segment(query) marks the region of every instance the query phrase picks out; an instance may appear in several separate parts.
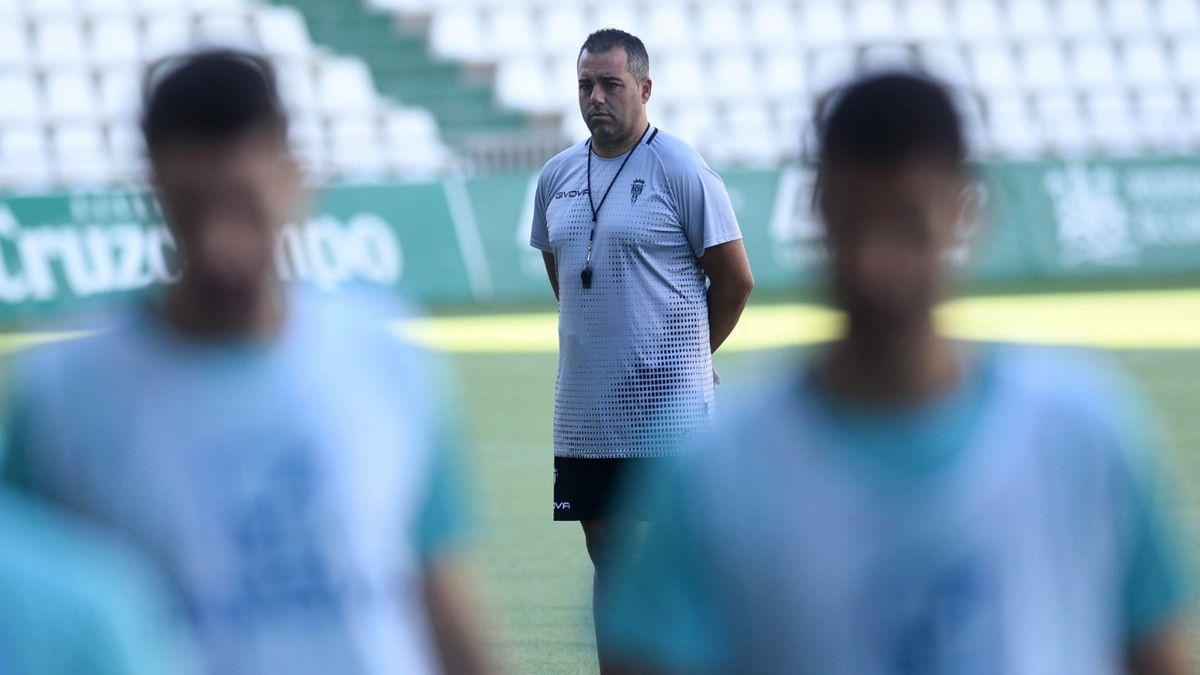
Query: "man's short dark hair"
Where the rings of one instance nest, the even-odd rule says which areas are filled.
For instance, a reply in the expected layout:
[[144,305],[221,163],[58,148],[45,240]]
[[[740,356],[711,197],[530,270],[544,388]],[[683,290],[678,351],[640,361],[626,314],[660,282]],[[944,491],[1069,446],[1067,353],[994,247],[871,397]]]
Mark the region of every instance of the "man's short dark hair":
[[606,52],[617,47],[621,47],[626,51],[628,70],[638,84],[643,83],[649,76],[649,56],[643,42],[637,37],[625,31],[613,28],[605,28],[594,32],[589,35],[580,49],[580,56],[584,50],[594,54]]
[[824,115],[819,113],[816,126],[819,146],[818,158],[821,164],[846,161],[890,165],[916,158],[932,159],[957,169],[964,165],[967,153],[961,120],[947,88],[932,78],[912,73],[890,72],[865,76],[834,92],[826,102]]
[[274,71],[267,59],[251,53],[227,49],[211,49],[171,57],[155,65],[145,74],[142,128],[151,155],[168,141],[181,138],[220,142],[230,140],[252,132],[274,135],[286,141],[287,119],[278,93]]

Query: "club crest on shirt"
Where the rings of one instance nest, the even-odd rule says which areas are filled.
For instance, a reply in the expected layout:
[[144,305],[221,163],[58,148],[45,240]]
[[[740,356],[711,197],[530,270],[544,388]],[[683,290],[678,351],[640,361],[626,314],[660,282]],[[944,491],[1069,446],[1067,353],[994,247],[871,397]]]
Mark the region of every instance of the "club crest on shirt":
[[631,186],[631,204],[635,204],[643,190],[646,180],[639,178],[632,181]]

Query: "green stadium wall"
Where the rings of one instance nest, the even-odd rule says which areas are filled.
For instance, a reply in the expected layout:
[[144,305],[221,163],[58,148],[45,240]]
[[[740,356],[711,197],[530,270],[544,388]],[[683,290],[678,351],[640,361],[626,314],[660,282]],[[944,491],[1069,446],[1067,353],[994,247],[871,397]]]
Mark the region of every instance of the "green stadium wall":
[[[1057,282],[1200,277],[1200,158],[1126,161],[996,163],[978,167],[978,181],[963,198],[970,207],[960,226],[960,245],[950,254],[972,284],[982,286]],[[536,176],[525,172],[420,182],[333,185],[318,191],[312,216],[285,228],[276,260],[282,275],[331,290],[362,283],[394,288],[424,303],[439,304],[518,302],[549,297],[539,253],[527,245]],[[175,274],[173,246],[154,200],[141,191],[92,191],[49,194],[0,196],[0,322],[44,321],[166,282]],[[759,288],[780,291],[813,286],[823,258],[820,229],[811,213],[812,174],[803,168],[729,171],[723,174],[741,224]]]

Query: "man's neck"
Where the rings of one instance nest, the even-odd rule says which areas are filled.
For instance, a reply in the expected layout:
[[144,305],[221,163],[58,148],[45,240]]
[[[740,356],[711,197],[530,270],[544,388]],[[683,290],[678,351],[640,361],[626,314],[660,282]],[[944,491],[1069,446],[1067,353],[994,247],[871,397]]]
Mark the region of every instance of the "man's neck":
[[257,341],[269,339],[277,334],[282,326],[285,312],[282,289],[275,282],[239,295],[214,295],[195,288],[184,279],[168,289],[165,300],[164,311],[166,321],[183,335],[200,340],[231,341]]
[[825,367],[826,382],[838,396],[856,402],[902,407],[917,404],[934,398],[953,387],[961,376],[961,365],[953,344],[934,329],[932,316],[911,325],[885,331],[858,325],[851,318],[847,335],[831,349]]
[[609,139],[603,140],[593,135],[591,147],[593,152],[598,156],[604,158],[611,158],[620,156],[628,152],[640,142],[648,126],[647,118],[643,117],[631,127],[630,132],[617,139]]

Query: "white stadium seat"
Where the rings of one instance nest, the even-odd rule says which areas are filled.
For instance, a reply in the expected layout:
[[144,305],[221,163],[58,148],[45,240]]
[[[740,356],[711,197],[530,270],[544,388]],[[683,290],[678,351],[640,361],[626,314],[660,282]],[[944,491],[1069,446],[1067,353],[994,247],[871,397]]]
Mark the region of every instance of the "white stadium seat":
[[41,98],[36,80],[33,75],[25,71],[14,71],[16,72],[0,73],[0,124],[39,122],[42,114]]
[[711,92],[719,99],[739,99],[756,97],[759,93],[758,81],[759,75],[749,55],[744,52],[731,52],[716,57],[711,72],[710,82],[719,83]]
[[1058,11],[1055,20],[1055,24],[1063,35],[1072,38],[1093,38],[1101,36],[1103,32],[1103,23],[1101,18],[1100,9],[1096,0],[1062,0],[1056,4]]
[[189,15],[185,14],[164,13],[147,17],[143,34],[143,57],[149,60],[153,60],[178,53],[183,45],[191,45],[194,41],[194,27]]
[[317,108],[317,98],[313,72],[311,63],[303,61],[281,63],[277,66],[276,73],[281,97],[288,108],[294,111],[311,111]]
[[1070,86],[1067,71],[1066,60],[1059,42],[1048,41],[1030,44],[1022,50],[1021,61],[1021,75],[1023,84],[1030,88],[1040,90],[1061,90]]
[[681,53],[670,56],[652,69],[659,74],[654,80],[654,96],[664,101],[671,102],[693,98],[709,79],[702,70],[698,58],[690,53]]
[[753,3],[750,9],[749,28],[752,42],[765,48],[792,49],[797,43],[796,19],[791,5],[778,1],[769,1]]
[[329,155],[335,171],[355,177],[371,177],[383,174],[387,165],[386,148],[382,141],[377,120],[372,116],[348,116],[334,119],[331,126]]
[[6,126],[0,129],[0,180],[5,184],[24,188],[44,185],[50,178],[51,165],[49,161],[50,154],[45,132],[38,126]]
[[190,0],[136,0],[137,8],[139,13],[147,15],[172,15],[181,17],[187,14],[190,10]]
[[289,141],[292,148],[304,165],[314,172],[321,172],[325,167],[327,159],[324,136],[325,134],[321,118],[314,114],[294,114],[289,125]]
[[43,66],[76,66],[84,64],[86,61],[83,49],[84,41],[81,22],[71,18],[57,18],[36,23],[34,47],[36,61]]
[[56,120],[78,120],[90,118],[94,115],[97,108],[92,80],[89,74],[82,70],[65,70],[54,72],[47,76],[45,83],[45,111],[50,118]]
[[75,19],[77,12],[77,6],[75,0],[22,0],[22,4],[26,14],[40,22],[49,19]]
[[917,40],[932,42],[945,40],[951,37],[952,33],[951,21],[946,9],[947,5],[941,0],[912,0],[904,4],[905,12],[905,27],[908,35]]
[[86,15],[94,18],[116,16],[131,17],[137,13],[137,0],[79,0],[79,10]]
[[99,17],[93,22],[88,41],[90,63],[99,66],[118,64],[128,67],[133,67],[140,57],[138,26],[135,17],[128,15],[115,14],[110,16]]
[[1034,155],[1040,147],[1040,130],[1034,120],[1028,105],[1022,98],[1010,95],[1001,95],[988,99],[987,118],[989,137],[994,149],[1004,155],[1012,157],[1024,157]]
[[1051,3],[1047,3],[1043,0],[1013,0],[1007,4],[1008,15],[1007,20],[1010,35],[1014,38],[1020,40],[1040,40],[1049,38],[1053,32],[1050,10]]
[[1098,147],[1109,153],[1119,155],[1133,154],[1140,149],[1141,145],[1137,123],[1131,109],[1129,98],[1120,92],[1101,91],[1091,93],[1086,97],[1088,126],[1092,142]]
[[141,131],[133,121],[110,125],[108,135],[108,150],[115,179],[122,182],[144,182],[148,165],[144,140]]
[[470,8],[455,8],[448,11],[436,13],[430,27],[430,43],[434,53],[444,57],[465,60],[477,60],[486,55],[481,16]]
[[1150,34],[1153,29],[1153,17],[1151,13],[1151,3],[1147,0],[1108,0],[1107,7],[1107,29],[1110,34],[1121,37],[1142,37]]
[[537,33],[530,9],[524,6],[498,6],[492,13],[489,29],[484,37],[486,48],[490,53],[496,55],[523,54],[533,50]]
[[927,73],[957,87],[968,87],[972,81],[971,69],[963,49],[957,45],[947,44],[928,44],[919,48],[917,53],[918,65]]
[[[577,68],[575,62],[569,60],[555,59],[547,74],[548,79],[545,83],[547,100],[558,110],[577,111],[578,97]],[[658,90],[657,65],[653,65],[652,70],[652,79],[654,83],[654,92],[652,96],[656,99]]]
[[1150,89],[1138,93],[1134,101],[1138,126],[1145,140],[1151,148],[1169,154],[1174,149],[1185,146],[1190,142],[1191,130],[1187,119],[1188,113],[1185,108],[1183,95],[1177,89],[1164,88],[1156,90]]
[[98,115],[108,119],[134,119],[139,112],[141,104],[141,79],[134,69],[118,68],[101,72],[99,78]]
[[335,58],[322,63],[318,78],[318,97],[319,107],[328,113],[367,113],[375,107],[375,91],[369,70],[361,61],[347,58]]
[[1135,84],[1138,88],[1166,85],[1171,81],[1171,71],[1167,54],[1160,42],[1147,39],[1143,39],[1133,42],[1126,43],[1123,51],[1124,73],[1126,81]]
[[609,2],[604,2],[594,7],[591,26],[598,28],[604,27],[617,28],[636,34],[642,34],[642,12],[641,7],[635,8],[633,4],[627,0],[613,0]]
[[998,8],[994,0],[960,0],[956,3],[957,11],[955,27],[955,36],[965,41],[985,40],[999,38],[1005,25]]
[[1117,85],[1117,60],[1113,52],[1113,46],[1107,42],[1096,40],[1077,44],[1074,49],[1071,79],[1078,85],[1090,88],[1109,88]]
[[710,49],[733,48],[744,43],[746,32],[742,15],[738,8],[728,0],[718,0],[704,4],[699,11],[697,34],[698,41],[703,46]]
[[546,8],[541,20],[541,27],[538,32],[540,48],[550,54],[578,49],[590,31],[587,20],[582,7],[564,3]]
[[303,16],[295,8],[283,7],[267,7],[256,12],[255,25],[258,41],[264,52],[276,58],[285,59],[305,59],[310,55],[312,46]]
[[809,64],[809,74],[808,83],[810,93],[818,96],[824,94],[855,73],[855,59],[853,49],[847,46],[842,47],[827,47],[814,53]]
[[552,108],[553,102],[548,95],[548,90],[545,84],[549,78],[540,58],[530,56],[519,59],[506,61],[500,67],[496,80],[496,91],[498,100],[508,107],[529,112],[542,112]]
[[1200,33],[1200,5],[1193,0],[1160,0],[1158,6],[1157,29],[1166,35],[1174,37],[1194,36]]
[[843,5],[839,2],[816,2],[803,4],[798,23],[803,42],[808,46],[815,48],[827,46],[845,46],[850,37]]
[[798,98],[803,95],[806,90],[806,74],[802,56],[794,51],[779,51],[771,54],[767,59],[763,68],[763,85],[766,92],[773,97],[786,98]]
[[893,40],[901,37],[899,32],[902,27],[902,23],[897,15],[895,3],[890,0],[859,0],[854,4],[852,33],[857,40],[863,43],[869,43],[884,40]]
[[1086,130],[1086,124],[1077,95],[1072,93],[1058,91],[1039,95],[1035,101],[1035,110],[1041,122],[1042,130],[1048,145],[1054,152],[1068,156],[1079,156],[1088,149],[1090,142]]
[[1016,88],[1018,79],[1011,50],[1006,45],[993,43],[985,43],[972,50],[972,62],[975,86],[984,91],[1008,91]]
[[201,43],[206,44],[254,50],[259,48],[257,33],[244,13],[222,13],[203,17],[198,21],[197,36]]
[[858,64],[859,69],[866,72],[875,72],[885,70],[909,70],[915,67],[916,63],[913,50],[903,44],[883,43],[876,45],[864,47],[859,55]]
[[102,128],[90,123],[72,123],[58,126],[52,132],[52,151],[57,160],[58,173],[63,180],[75,185],[98,185],[110,180],[112,170]]
[[666,0],[650,6],[646,22],[646,28],[649,33],[654,35],[653,48],[657,50],[672,50],[691,43],[694,39],[695,32],[691,24],[691,17],[684,5],[676,0]]
[[1175,46],[1174,54],[1171,60],[1175,67],[1174,77],[1181,83],[1194,86],[1200,85],[1200,39],[1194,36],[1190,39],[1181,41]]
[[14,19],[0,21],[0,68],[18,68],[23,67],[29,62],[31,49],[29,45],[28,32],[24,23]]

